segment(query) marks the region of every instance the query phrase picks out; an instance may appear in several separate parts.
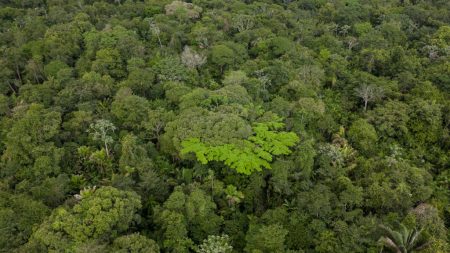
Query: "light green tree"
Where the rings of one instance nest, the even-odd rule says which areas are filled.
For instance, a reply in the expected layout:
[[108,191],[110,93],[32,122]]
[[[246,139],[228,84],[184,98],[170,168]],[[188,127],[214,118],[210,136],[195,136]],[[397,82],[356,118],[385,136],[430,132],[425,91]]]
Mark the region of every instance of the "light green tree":
[[294,146],[299,140],[298,136],[292,132],[281,132],[275,131],[285,126],[282,122],[272,121],[274,122],[256,123],[253,127],[254,134],[247,139],[238,144],[226,144],[214,146],[203,143],[199,138],[191,138],[182,142],[182,147],[181,154],[185,155],[191,152],[196,154],[197,160],[206,165],[209,161],[219,161],[240,173],[248,175],[255,171],[260,171],[264,168],[271,169],[270,163],[273,159],[273,156],[291,154],[290,148]]
[[113,244],[113,248],[112,252],[115,253],[159,253],[160,251],[159,247],[156,242],[138,233],[122,236],[114,240]]
[[91,188],[80,193],[79,201],[74,207],[70,209],[62,207],[55,209],[50,217],[39,226],[33,234],[29,243],[40,245],[45,248],[47,252],[73,252],[80,244],[88,242],[92,240],[107,240],[112,239],[127,231],[134,221],[138,221],[136,213],[141,207],[141,202],[140,198],[136,193],[127,191],[122,191],[112,187],[102,187],[97,189]]

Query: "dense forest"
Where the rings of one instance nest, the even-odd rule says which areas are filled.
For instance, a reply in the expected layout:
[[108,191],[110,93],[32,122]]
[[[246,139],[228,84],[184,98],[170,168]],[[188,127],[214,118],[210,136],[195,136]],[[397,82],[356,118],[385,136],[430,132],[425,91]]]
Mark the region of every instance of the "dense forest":
[[0,0],[0,252],[133,253],[171,252],[226,253],[238,252],[257,253],[285,252],[290,253],[410,252],[450,253],[450,0],[194,0],[190,1],[164,0]]

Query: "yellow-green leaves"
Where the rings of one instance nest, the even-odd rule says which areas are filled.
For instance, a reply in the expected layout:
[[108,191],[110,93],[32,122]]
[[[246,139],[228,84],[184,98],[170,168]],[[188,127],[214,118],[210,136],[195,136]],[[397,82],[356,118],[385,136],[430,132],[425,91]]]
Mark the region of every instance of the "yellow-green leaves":
[[240,173],[248,175],[255,171],[260,171],[264,168],[271,169],[270,163],[274,155],[286,155],[291,153],[290,148],[294,146],[299,140],[298,136],[292,132],[281,132],[275,131],[285,126],[282,122],[273,122],[257,123],[252,127],[254,134],[247,139],[237,144],[226,144],[214,146],[204,143],[198,138],[190,138],[182,142],[182,147],[181,154],[195,153],[197,160],[203,164],[206,164],[211,161],[217,161],[221,162]]

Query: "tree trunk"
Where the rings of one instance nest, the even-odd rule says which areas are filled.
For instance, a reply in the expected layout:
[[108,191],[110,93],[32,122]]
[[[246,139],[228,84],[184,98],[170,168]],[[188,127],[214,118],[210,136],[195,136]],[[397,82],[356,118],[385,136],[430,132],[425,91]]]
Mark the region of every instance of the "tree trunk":
[[105,146],[105,150],[107,155],[108,158],[109,156],[109,151],[108,146],[106,142],[104,142]]
[[22,78],[19,70],[18,64],[16,64],[16,72],[17,76],[19,79],[21,84],[23,84]]

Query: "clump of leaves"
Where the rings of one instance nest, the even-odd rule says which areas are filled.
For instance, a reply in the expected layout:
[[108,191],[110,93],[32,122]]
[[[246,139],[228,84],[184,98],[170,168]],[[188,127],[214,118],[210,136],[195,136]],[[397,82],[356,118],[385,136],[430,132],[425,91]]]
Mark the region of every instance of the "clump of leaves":
[[228,235],[214,236],[216,235],[211,235],[206,239],[205,239],[201,245],[199,247],[197,251],[199,253],[228,253],[232,252],[233,248],[233,247],[229,245],[230,243],[229,244],[230,239]]
[[228,185],[224,192],[225,192],[228,203],[230,207],[236,205],[240,203],[244,197],[244,194],[240,191],[238,191],[237,187],[233,185]]
[[294,146],[299,140],[299,136],[292,132],[276,131],[284,127],[283,123],[276,121],[271,122],[257,123],[252,127],[254,134],[247,139],[242,141],[239,145],[233,143],[214,146],[209,145],[203,142],[198,138],[190,138],[182,142],[182,147],[181,154],[195,153],[197,160],[206,165],[209,161],[217,161],[221,162],[240,173],[248,175],[255,171],[260,171],[264,168],[271,169],[270,163],[275,155],[286,155],[291,153],[290,148]]

